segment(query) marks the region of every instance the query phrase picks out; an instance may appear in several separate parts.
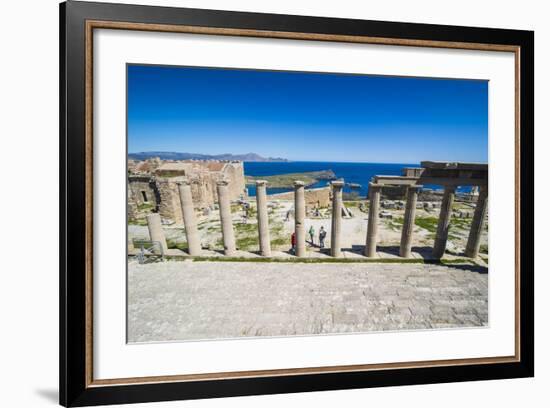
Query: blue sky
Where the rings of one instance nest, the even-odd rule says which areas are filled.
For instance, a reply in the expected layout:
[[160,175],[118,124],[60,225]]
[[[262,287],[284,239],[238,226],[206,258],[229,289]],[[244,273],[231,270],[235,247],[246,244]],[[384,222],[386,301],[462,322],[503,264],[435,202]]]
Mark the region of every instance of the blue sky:
[[415,163],[425,160],[487,162],[488,136],[488,81],[440,79],[246,70],[128,65],[128,152],[167,151],[210,154],[254,152],[267,157],[282,157],[290,160],[407,163]]

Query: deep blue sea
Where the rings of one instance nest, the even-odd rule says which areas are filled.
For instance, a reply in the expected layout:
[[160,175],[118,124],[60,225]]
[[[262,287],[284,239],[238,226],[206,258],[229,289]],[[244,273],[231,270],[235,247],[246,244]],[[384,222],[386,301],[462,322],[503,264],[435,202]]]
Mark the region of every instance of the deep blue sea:
[[[244,167],[245,175],[256,176],[264,176],[315,171],[328,170],[332,170],[338,178],[343,178],[346,183],[356,183],[361,185],[360,189],[355,188],[351,189],[347,184],[344,188],[344,192],[358,192],[360,196],[365,197],[368,193],[368,185],[372,177],[376,175],[402,175],[402,168],[407,167],[420,167],[420,164],[368,163],[328,162],[315,162],[297,161],[295,162],[244,162]],[[277,188],[267,188],[268,195],[269,194],[291,191],[293,189]],[[247,185],[249,196],[256,196],[256,187],[253,185]],[[326,186],[329,180],[322,180],[308,188],[313,188]],[[441,186],[427,185],[424,188],[441,189]],[[457,191],[464,192],[469,191],[469,187],[458,188]]]
[[[343,192],[357,191],[360,196],[366,196],[368,192],[368,184],[372,177],[376,175],[401,175],[401,171],[403,167],[419,167],[419,164],[400,164],[366,163],[330,162],[297,162],[244,162],[244,167],[245,175],[256,176],[266,176],[293,173],[327,170],[332,170],[338,178],[343,178],[346,183],[356,183],[361,185],[360,189],[352,189],[346,185]],[[291,191],[291,189],[277,188],[267,188],[269,194]],[[250,196],[256,196],[256,187],[250,184],[247,188]],[[328,180],[322,180],[309,188],[323,187],[327,185]]]

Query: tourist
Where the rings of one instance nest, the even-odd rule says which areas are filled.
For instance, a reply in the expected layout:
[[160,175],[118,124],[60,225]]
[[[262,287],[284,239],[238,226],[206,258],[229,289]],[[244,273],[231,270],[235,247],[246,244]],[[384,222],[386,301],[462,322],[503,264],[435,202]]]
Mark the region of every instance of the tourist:
[[311,246],[315,245],[314,244],[314,240],[315,230],[313,226],[313,224],[308,231],[309,233]]
[[295,253],[296,243],[296,239],[295,232],[293,232],[291,236],[291,240],[292,252]]
[[326,237],[326,231],[325,231],[323,226],[321,226],[319,232],[319,246],[320,248],[324,248],[324,241]]

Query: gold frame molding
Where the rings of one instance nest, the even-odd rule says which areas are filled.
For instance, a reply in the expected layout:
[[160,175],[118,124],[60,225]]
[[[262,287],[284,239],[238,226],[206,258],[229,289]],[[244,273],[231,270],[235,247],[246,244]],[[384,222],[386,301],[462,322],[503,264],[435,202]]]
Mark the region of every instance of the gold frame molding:
[[[86,333],[85,382],[86,388],[119,385],[197,381],[311,374],[418,368],[482,364],[511,363],[521,361],[520,350],[520,188],[520,57],[521,47],[509,45],[386,38],[380,37],[337,35],[311,33],[206,27],[123,22],[115,21],[87,20],[85,29],[86,35],[85,73],[86,127],[85,137],[86,173],[85,195],[86,199],[86,243],[85,281],[86,289]],[[515,56],[515,241],[516,245],[515,260],[515,354],[511,356],[387,363],[313,367],[196,374],[106,379],[93,379],[93,372],[93,33],[93,29],[112,29],[138,31],[178,33],[284,39],[370,44],[457,49],[502,52],[513,52]]]

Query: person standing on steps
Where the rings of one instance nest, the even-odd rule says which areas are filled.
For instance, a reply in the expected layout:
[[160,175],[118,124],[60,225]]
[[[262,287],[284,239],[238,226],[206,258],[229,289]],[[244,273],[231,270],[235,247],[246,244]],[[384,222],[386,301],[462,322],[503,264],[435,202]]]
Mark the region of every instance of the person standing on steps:
[[324,241],[326,237],[326,232],[323,226],[321,226],[319,232],[319,246],[320,248],[324,248]]
[[313,224],[308,231],[310,238],[310,242],[311,246],[314,246],[314,242],[315,230],[313,226]]

